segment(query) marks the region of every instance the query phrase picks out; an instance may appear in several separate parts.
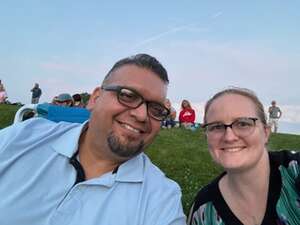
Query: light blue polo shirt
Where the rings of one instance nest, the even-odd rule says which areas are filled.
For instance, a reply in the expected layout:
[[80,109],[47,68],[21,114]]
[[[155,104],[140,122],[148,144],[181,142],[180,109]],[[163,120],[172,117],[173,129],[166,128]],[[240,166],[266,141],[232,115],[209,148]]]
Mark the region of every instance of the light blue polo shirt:
[[181,192],[179,186],[173,181],[167,178],[157,167],[153,165],[148,157],[142,153],[122,164],[115,173],[109,172],[97,178],[91,179],[74,185],[76,178],[76,171],[69,161],[73,154],[77,151],[79,138],[84,124],[68,123],[64,122],[56,123],[44,119],[39,118],[28,120],[0,130],[0,225],[7,225],[143,225],[186,225],[181,203]]

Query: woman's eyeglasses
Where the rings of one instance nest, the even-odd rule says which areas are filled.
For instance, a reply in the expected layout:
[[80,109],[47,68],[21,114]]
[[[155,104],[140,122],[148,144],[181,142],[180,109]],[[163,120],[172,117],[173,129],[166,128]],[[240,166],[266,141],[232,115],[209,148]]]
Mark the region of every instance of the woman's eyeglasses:
[[219,122],[214,122],[205,124],[202,126],[204,129],[208,137],[217,138],[218,138],[222,137],[225,133],[227,128],[230,127],[236,136],[243,137],[245,137],[249,135],[253,132],[256,125],[256,120],[257,122],[258,118],[244,117],[243,118],[239,118],[235,120],[230,124],[226,124]]

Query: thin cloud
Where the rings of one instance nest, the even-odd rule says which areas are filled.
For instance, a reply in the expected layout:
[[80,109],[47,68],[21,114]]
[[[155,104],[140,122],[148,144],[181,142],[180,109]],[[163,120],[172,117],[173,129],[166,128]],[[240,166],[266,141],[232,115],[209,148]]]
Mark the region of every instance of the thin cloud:
[[281,120],[286,122],[299,123],[300,123],[300,106],[294,105],[281,105],[283,106],[279,106],[283,112]]
[[210,17],[214,19],[215,19],[223,14],[224,13],[220,11],[215,13]]
[[[175,27],[171,29],[153,36],[146,39],[140,42],[133,47],[136,48],[137,48],[145,45],[160,39],[168,35],[179,32],[184,30],[191,31],[204,32],[208,31],[208,28],[202,28],[197,26],[197,24],[193,23],[194,24],[190,24],[182,26]],[[224,13],[220,11],[215,13],[210,17],[213,19],[215,19],[223,14]]]
[[[170,34],[179,32],[180,31],[185,30],[196,29],[195,26],[195,24],[188,24],[190,25],[181,26],[173,28],[169,30],[156,35],[148,38],[140,42],[133,47],[136,48],[137,48],[150,43],[160,39]],[[199,30],[201,29],[199,28],[198,28]]]

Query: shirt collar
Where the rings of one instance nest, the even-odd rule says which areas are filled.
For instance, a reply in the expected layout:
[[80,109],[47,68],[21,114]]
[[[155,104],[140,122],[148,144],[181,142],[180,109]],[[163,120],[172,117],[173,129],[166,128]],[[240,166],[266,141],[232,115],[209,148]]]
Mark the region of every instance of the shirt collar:
[[120,165],[117,172],[116,173],[112,173],[112,171],[102,175],[99,177],[89,180],[88,180],[84,183],[88,184],[93,185],[102,185],[107,187],[111,187],[113,186],[115,182],[126,183],[139,183],[143,182],[144,178],[145,166],[146,166],[145,161],[147,156],[143,153],[142,153],[127,161]]
[[[65,132],[58,138],[52,143],[52,148],[57,152],[69,158],[71,158],[78,149],[79,140],[81,133],[87,129],[89,120],[79,125],[74,123],[74,126],[66,132]],[[126,161],[119,166],[117,171],[114,175],[115,177],[115,181],[122,182],[142,182],[144,177],[144,169],[147,157],[144,153],[141,153],[136,156]]]
[[53,149],[60,154],[61,154],[69,158],[71,158],[73,155],[78,149],[79,139],[82,132],[86,129],[87,129],[88,123],[90,121],[85,121],[84,123],[80,124],[74,123],[72,127],[68,130],[60,135],[57,139],[53,141],[52,146]]
[[118,171],[117,171],[115,180],[121,182],[142,182],[143,180],[145,168],[145,161],[146,157],[144,153],[142,153],[138,155],[131,159],[130,159],[119,166]]

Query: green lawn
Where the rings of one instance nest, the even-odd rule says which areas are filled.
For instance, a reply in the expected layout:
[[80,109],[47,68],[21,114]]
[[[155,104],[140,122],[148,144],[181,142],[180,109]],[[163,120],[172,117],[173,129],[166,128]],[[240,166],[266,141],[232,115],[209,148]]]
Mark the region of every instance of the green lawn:
[[13,123],[14,115],[20,106],[10,105],[4,104],[0,104],[0,129],[5,127]]
[[[192,131],[179,128],[168,130],[162,130],[157,137],[154,143],[148,148],[147,153],[155,164],[165,172],[167,176],[178,182],[182,189],[183,195],[183,205],[186,214],[195,195],[199,189],[220,173],[221,169],[216,166],[212,161],[207,149],[206,142],[203,134],[201,130]],[[272,134],[269,144],[269,148],[272,150],[287,149],[300,150],[300,135],[276,134]],[[6,105],[0,105],[0,128],[5,127],[12,123],[14,114],[18,107]]]

